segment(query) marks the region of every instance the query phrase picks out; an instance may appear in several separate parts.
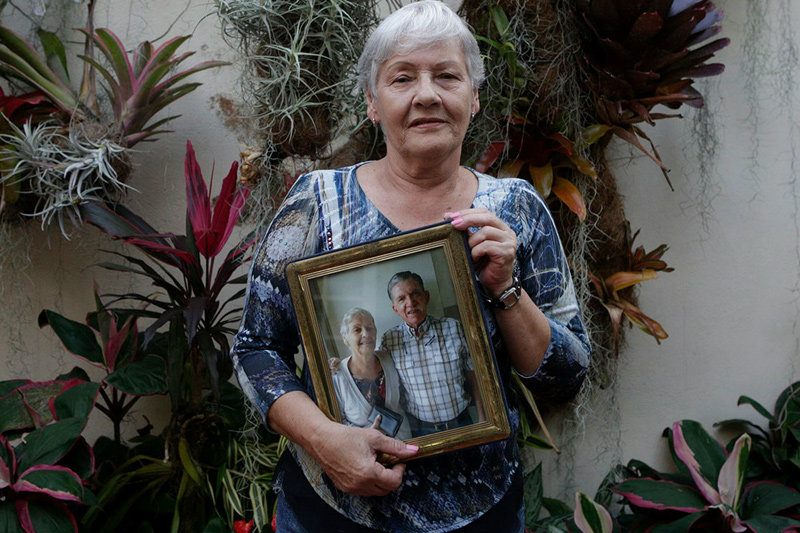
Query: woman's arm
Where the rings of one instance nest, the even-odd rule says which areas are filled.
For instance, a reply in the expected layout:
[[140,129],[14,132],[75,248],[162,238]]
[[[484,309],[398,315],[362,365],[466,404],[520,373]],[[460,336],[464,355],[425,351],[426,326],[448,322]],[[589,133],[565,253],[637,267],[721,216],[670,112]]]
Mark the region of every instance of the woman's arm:
[[588,368],[590,353],[589,341],[582,324],[569,270],[553,221],[543,201],[528,185],[518,188],[514,201],[498,210],[500,217],[483,208],[463,210],[458,213],[445,213],[456,229],[480,228],[469,236],[469,246],[479,274],[479,280],[489,296],[496,297],[511,286],[516,272],[524,289],[517,304],[506,310],[494,309],[495,317],[514,369],[537,396],[556,401],[568,400],[577,393]]
[[253,259],[242,322],[232,350],[232,356],[240,386],[261,413],[269,427],[303,447],[323,468],[340,490],[365,495],[382,495],[399,487],[404,467],[397,465],[389,470],[376,461],[379,451],[404,459],[415,453],[417,449],[384,436],[378,430],[347,427],[329,420],[306,392],[311,383],[298,380],[294,357],[300,341],[297,331],[296,318],[284,272],[286,264],[293,260],[319,251],[319,219],[313,175],[306,175],[299,179],[277,213]]

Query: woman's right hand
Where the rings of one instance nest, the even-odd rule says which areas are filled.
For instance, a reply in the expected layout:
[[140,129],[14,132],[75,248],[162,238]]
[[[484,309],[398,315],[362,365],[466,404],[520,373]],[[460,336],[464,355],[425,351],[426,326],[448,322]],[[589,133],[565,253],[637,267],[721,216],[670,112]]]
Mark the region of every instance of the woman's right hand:
[[411,457],[418,452],[418,446],[408,445],[402,441],[386,436],[376,429],[347,426],[328,420],[318,428],[306,449],[322,467],[337,487],[347,493],[364,496],[383,496],[400,487],[405,469],[405,465],[401,463],[388,467],[377,461],[381,453],[389,454],[403,460]]
[[406,465],[398,463],[389,468],[377,461],[381,453],[392,455],[401,461],[414,456],[418,450],[417,446],[407,445],[402,441],[386,436],[376,429],[347,426],[331,421],[305,393],[300,391],[291,391],[278,398],[270,408],[267,419],[271,427],[302,447],[317,461],[339,489],[352,494],[368,496],[383,496],[400,487]]

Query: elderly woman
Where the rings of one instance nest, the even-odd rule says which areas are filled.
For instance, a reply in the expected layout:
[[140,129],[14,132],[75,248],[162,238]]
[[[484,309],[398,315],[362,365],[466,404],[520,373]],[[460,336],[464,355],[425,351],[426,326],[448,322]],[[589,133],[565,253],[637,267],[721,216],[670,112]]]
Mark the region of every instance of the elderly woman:
[[[337,370],[333,375],[333,382],[344,424],[368,428],[374,424],[370,417],[376,407],[387,408],[402,416],[400,405],[400,383],[398,375],[390,355],[384,351],[376,351],[377,332],[373,317],[366,309],[354,308],[346,312],[342,319],[340,330],[342,338],[350,353],[338,363]],[[405,416],[394,436],[399,439],[409,439],[411,435]]]
[[[278,491],[277,524],[280,531],[522,532],[522,476],[515,432],[507,439],[414,461],[415,448],[372,429],[342,425],[329,420],[316,405],[306,366],[298,380],[294,358],[299,339],[284,269],[288,260],[369,241],[445,220],[458,230],[469,231],[468,242],[491,313],[488,325],[503,383],[508,385],[511,371],[516,371],[537,397],[551,401],[568,400],[579,390],[591,355],[563,251],[545,203],[528,183],[513,179],[495,179],[460,165],[461,147],[470,120],[479,110],[478,89],[484,77],[478,45],[466,25],[442,2],[426,1],[406,5],[385,19],[370,37],[359,62],[360,80],[368,105],[368,118],[381,127],[387,142],[384,158],[334,170],[315,171],[299,178],[285,200],[254,257],[244,319],[232,352],[241,386],[263,414],[268,427],[286,436],[292,444],[279,463],[276,484]],[[402,460],[389,468],[375,460],[382,451]],[[519,427],[519,414],[510,396],[509,414],[513,431]]]

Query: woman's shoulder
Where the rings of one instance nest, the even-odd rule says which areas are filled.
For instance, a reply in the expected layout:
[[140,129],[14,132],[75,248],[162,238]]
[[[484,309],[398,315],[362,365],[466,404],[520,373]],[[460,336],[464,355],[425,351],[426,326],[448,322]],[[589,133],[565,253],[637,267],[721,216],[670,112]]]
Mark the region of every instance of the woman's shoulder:
[[517,178],[498,178],[470,169],[478,177],[479,185],[475,200],[475,205],[485,207],[497,213],[505,212],[510,213],[516,212],[520,209],[534,210],[547,209],[544,199],[530,182]]

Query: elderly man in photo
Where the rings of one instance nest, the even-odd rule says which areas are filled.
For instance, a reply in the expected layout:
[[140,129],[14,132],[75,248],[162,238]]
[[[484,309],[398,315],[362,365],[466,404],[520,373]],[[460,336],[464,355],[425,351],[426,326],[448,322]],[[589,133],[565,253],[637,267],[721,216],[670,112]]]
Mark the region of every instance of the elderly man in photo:
[[408,271],[395,273],[388,283],[387,290],[394,311],[404,322],[383,333],[380,347],[390,353],[400,377],[411,433],[415,437],[464,426],[475,422],[468,408],[475,405],[478,420],[483,419],[482,402],[477,387],[474,370],[460,321],[450,318],[437,318],[428,315],[427,310],[431,294],[425,290],[423,280],[418,274]]

